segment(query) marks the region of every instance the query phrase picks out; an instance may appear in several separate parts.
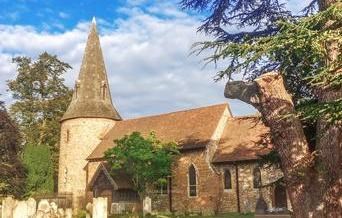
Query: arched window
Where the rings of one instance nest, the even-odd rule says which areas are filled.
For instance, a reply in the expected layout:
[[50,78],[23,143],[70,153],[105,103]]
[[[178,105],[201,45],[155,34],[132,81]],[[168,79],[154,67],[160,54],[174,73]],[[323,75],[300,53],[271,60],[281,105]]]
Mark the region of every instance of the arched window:
[[259,167],[255,167],[253,171],[253,187],[255,188],[259,188],[261,185],[261,173]]
[[231,181],[231,174],[229,170],[228,169],[224,171],[224,189],[230,189],[232,188]]
[[196,170],[194,166],[192,164],[189,168],[188,176],[189,182],[189,196],[194,197],[192,196],[197,196],[197,179]]

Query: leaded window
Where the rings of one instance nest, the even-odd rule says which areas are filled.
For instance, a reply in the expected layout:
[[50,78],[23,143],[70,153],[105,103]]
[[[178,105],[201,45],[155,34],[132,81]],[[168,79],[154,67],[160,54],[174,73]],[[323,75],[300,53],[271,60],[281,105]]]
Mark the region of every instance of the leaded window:
[[230,189],[232,188],[231,179],[231,174],[229,170],[228,169],[224,171],[224,189]]
[[189,196],[191,196],[192,197],[197,196],[197,175],[195,167],[192,164],[189,168],[188,176],[189,182]]

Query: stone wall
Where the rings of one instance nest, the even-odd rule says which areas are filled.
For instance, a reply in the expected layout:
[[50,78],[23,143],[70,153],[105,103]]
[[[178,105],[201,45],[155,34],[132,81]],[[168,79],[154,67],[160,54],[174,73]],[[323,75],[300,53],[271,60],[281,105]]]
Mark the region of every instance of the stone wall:
[[109,119],[97,118],[78,118],[64,121],[61,127],[60,152],[58,184],[58,189],[60,193],[72,193],[74,198],[73,203],[73,208],[80,208],[83,206],[85,194],[86,182],[87,177],[85,168],[87,163],[86,159],[99,143],[106,132],[110,130],[114,125],[115,121]]
[[[218,212],[238,212],[236,176],[236,164],[224,164],[213,166],[209,165],[206,158],[208,151],[202,150],[183,152],[174,165],[172,171],[173,171],[171,188],[172,202],[172,211],[180,213],[195,213],[210,214]],[[240,212],[254,212],[256,207],[257,200],[262,196],[266,203],[268,208],[274,207],[273,202],[273,186],[268,186],[261,188],[253,188],[253,169],[258,166],[256,162],[248,161],[250,162],[242,162],[238,163],[240,207]],[[169,211],[169,195],[163,195],[153,192],[148,195],[152,198],[152,211]],[[262,185],[272,183],[281,177],[282,173],[279,169],[269,168],[261,168],[261,179]],[[191,163],[195,166],[197,173],[197,191],[198,193],[196,197],[190,197],[188,193],[188,170]],[[224,190],[224,170],[229,170],[231,175],[231,189]],[[98,166],[99,162],[89,162],[88,167],[89,180],[91,179]],[[88,202],[93,198],[92,193],[88,191]]]
[[[241,212],[254,212],[256,207],[256,203],[259,197],[262,196],[266,202],[268,206],[269,207],[270,207],[272,202],[271,198],[272,194],[270,188],[272,187],[266,188],[254,188],[253,185],[253,169],[258,165],[254,163],[245,163],[243,164],[239,164],[238,168],[239,170],[239,180],[240,200],[240,204]],[[263,170],[261,170],[261,181],[263,181],[263,174],[264,176]]]
[[[238,211],[237,199],[236,184],[236,170],[235,165],[223,165],[225,166],[218,167],[218,168],[220,172],[220,179],[219,177],[220,186],[216,188],[220,189],[220,194],[221,194],[220,198],[221,202],[219,211],[222,212],[234,212]],[[229,170],[231,175],[231,189],[224,189],[224,172],[225,170]]]
[[[173,168],[172,185],[172,208],[174,212],[187,213],[200,213],[204,214],[228,212],[238,212],[238,205],[236,175],[236,165],[232,164],[225,164],[211,168],[205,160],[205,151],[193,151],[191,152],[183,153]],[[238,165],[238,173],[240,212],[254,212],[256,207],[257,200],[262,197],[269,208],[273,208],[273,185],[260,188],[253,188],[253,169],[258,166],[256,162],[240,162]],[[198,193],[196,197],[190,197],[188,193],[188,169],[191,164],[195,166],[197,173],[198,189]],[[280,169],[272,169],[263,168],[261,171],[261,177],[262,185],[266,185],[275,181],[282,176]],[[224,170],[230,170],[231,178],[231,189],[224,189]],[[164,204],[168,203],[168,199],[164,199]],[[158,205],[163,203],[158,202]]]
[[[172,183],[171,187],[172,193],[172,210],[175,212],[192,212],[206,214],[212,214],[217,210],[219,202],[218,200],[219,196],[219,189],[216,187],[220,186],[220,178],[219,174],[210,168],[206,160],[206,155],[207,155],[205,150],[196,150],[198,151],[183,152],[179,158],[176,162],[173,167]],[[197,197],[190,197],[188,189],[188,170],[191,164],[193,164],[196,170],[197,174]]]
[[169,195],[167,194],[154,193],[156,192],[149,194],[152,200],[152,211],[157,212],[169,212]]

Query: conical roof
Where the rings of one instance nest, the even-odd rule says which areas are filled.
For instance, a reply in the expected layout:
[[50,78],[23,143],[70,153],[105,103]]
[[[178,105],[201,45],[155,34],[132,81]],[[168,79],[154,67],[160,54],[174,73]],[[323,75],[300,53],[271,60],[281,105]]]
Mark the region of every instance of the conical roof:
[[90,117],[99,118],[106,118],[116,120],[121,120],[120,115],[114,107],[112,103],[108,80],[103,57],[99,39],[96,29],[96,21],[93,19],[85,50],[81,67],[78,79],[76,82],[72,100],[67,110],[61,120],[61,121],[69,119]]

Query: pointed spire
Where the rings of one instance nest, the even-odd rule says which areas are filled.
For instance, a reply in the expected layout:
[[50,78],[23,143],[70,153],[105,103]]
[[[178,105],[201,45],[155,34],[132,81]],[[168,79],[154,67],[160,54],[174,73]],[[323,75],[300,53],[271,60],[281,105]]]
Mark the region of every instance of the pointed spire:
[[94,17],[90,30],[78,79],[76,82],[72,100],[67,110],[62,118],[62,121],[68,119],[84,117],[90,117],[107,118],[115,120],[122,120],[116,109],[113,107],[104,61],[100,44],[99,37],[96,30],[96,22]]
[[92,24],[95,24],[96,26],[96,19],[94,15],[92,19]]

